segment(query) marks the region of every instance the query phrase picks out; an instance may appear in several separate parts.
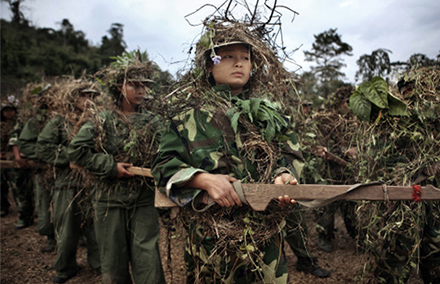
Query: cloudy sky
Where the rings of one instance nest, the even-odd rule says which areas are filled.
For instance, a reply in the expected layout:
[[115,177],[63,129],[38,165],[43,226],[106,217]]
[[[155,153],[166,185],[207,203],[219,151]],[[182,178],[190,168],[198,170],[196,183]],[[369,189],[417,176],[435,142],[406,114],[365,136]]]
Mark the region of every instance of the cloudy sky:
[[[335,27],[344,41],[353,47],[353,57],[344,57],[347,67],[342,70],[347,76],[346,81],[354,82],[354,75],[357,70],[356,59],[379,48],[391,49],[391,61],[406,61],[412,54],[421,53],[433,59],[440,53],[440,0],[327,0],[278,0],[278,4],[287,6],[299,13],[293,20],[293,13],[283,9],[282,28],[285,45],[289,51],[297,50],[291,57],[305,71],[310,70],[310,63],[304,61],[304,51],[309,51],[314,41],[314,36]],[[25,16],[35,26],[59,29],[61,21],[67,18],[76,30],[82,30],[92,44],[99,45],[102,37],[106,35],[112,23],[120,23],[124,25],[124,38],[129,50],[138,49],[148,52],[150,58],[159,64],[163,70],[168,70],[173,74],[182,67],[187,57],[187,52],[201,28],[192,26],[185,20],[185,16],[195,11],[204,4],[208,3],[219,6],[226,0],[110,0],[25,0],[22,5]],[[188,19],[194,24],[199,23],[207,15],[213,12],[212,8],[205,8]],[[10,12],[7,4],[1,2],[1,18],[10,19]],[[294,70],[298,68],[293,65],[288,68]],[[248,4],[255,1],[248,0]]]

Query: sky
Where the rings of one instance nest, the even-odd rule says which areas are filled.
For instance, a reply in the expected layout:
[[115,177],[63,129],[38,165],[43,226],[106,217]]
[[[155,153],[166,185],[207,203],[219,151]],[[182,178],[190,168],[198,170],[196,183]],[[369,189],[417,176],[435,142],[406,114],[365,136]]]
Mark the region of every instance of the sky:
[[[287,68],[298,73],[309,70],[313,63],[304,61],[304,51],[310,51],[315,40],[314,36],[335,27],[343,42],[352,46],[354,55],[342,57],[347,66],[340,70],[346,74],[345,81],[353,83],[355,74],[358,69],[356,62],[360,56],[371,53],[380,48],[391,50],[390,61],[407,61],[412,54],[421,53],[434,60],[440,52],[440,1],[432,0],[329,0],[278,0],[278,5],[284,5],[297,12],[298,16],[286,9],[279,9],[283,14],[281,21],[285,49],[293,53],[291,57],[295,63],[286,63]],[[124,37],[128,51],[136,49],[148,52],[150,59],[156,62],[163,70],[167,70],[172,74],[183,67],[188,58],[188,50],[201,33],[201,26],[193,26],[187,23],[198,24],[208,15],[214,12],[214,8],[206,7],[189,17],[184,17],[208,3],[219,7],[226,0],[193,0],[189,1],[173,0],[24,0],[22,10],[26,18],[36,27],[60,29],[60,24],[63,19],[68,19],[76,31],[80,30],[85,33],[87,39],[94,45],[100,45],[102,36],[107,35],[112,23],[120,23],[124,25]],[[2,1],[0,5],[0,17],[9,20],[11,16],[8,6]],[[249,4],[256,2],[248,0]]]

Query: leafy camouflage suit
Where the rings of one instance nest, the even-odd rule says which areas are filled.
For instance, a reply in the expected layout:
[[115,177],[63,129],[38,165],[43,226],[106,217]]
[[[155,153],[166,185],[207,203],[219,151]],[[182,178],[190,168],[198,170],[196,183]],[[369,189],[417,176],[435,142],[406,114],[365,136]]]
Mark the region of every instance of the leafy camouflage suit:
[[40,235],[47,236],[50,238],[54,238],[54,231],[53,224],[51,221],[50,211],[51,193],[53,180],[47,177],[48,173],[43,172],[49,168],[43,166],[43,165],[36,156],[36,145],[39,133],[47,122],[48,119],[46,115],[38,114],[34,117],[30,118],[21,131],[18,142],[20,152],[35,163],[34,167],[34,191],[38,215],[38,222],[37,229]]
[[[1,195],[0,193],[1,202],[0,209],[7,214],[9,209],[10,205],[8,198],[9,193],[9,189],[11,185],[11,173],[12,169],[7,169],[1,168]],[[16,123],[16,118],[9,120],[3,120],[0,122],[1,130],[1,140],[0,145],[1,147],[2,159],[5,159],[4,155],[9,151],[10,153],[9,144],[10,135]],[[2,111],[4,108],[2,105]]]
[[[237,134],[234,133],[231,123],[224,112],[215,107],[205,105],[202,109],[192,110],[181,115],[182,124],[177,124],[172,123],[162,137],[159,156],[154,165],[153,174],[160,190],[165,191],[170,198],[182,206],[186,205],[200,193],[201,189],[184,189],[178,188],[193,178],[195,174],[205,172],[230,175],[244,182],[258,181],[261,177],[254,163],[243,155],[242,140],[240,133],[246,134],[246,129],[239,125]],[[256,272],[250,258],[241,258],[234,252],[234,248],[228,247],[227,255],[218,255],[212,258],[207,258],[215,247],[217,239],[215,235],[206,235],[206,231],[202,224],[192,223],[189,227],[185,259],[188,265],[188,283],[249,283],[253,282],[276,283],[287,283],[287,265],[283,251],[283,233],[273,235],[265,245],[258,248],[262,253],[257,261],[262,273]],[[277,163],[278,168],[272,172],[273,177],[284,171],[290,172],[298,179],[303,165],[302,157],[295,133],[289,130],[284,134],[289,138],[285,143],[277,142],[282,152],[282,157]],[[228,100],[233,106],[234,100],[227,85],[220,85],[213,88],[218,95]],[[245,207],[224,209],[229,211],[224,217],[232,222],[236,214],[242,210],[252,210]],[[263,219],[262,213],[255,213]]]
[[67,159],[68,131],[72,131],[73,126],[62,117],[56,116],[49,121],[38,136],[36,151],[38,156],[43,162],[49,163],[55,166],[55,180],[53,190],[53,221],[57,242],[57,256],[55,262],[57,277],[69,278],[75,275],[78,269],[76,258],[77,246],[82,231],[86,237],[87,256],[90,267],[96,270],[100,270],[100,258],[93,227],[93,220],[89,216],[88,210],[90,207],[83,184],[82,177],[78,170],[70,168],[69,160]]
[[[16,168],[11,171],[12,179],[12,192],[16,201],[18,209],[19,215],[18,227],[21,222],[27,226],[32,224],[34,220],[34,203],[32,169],[26,169]],[[16,146],[19,147],[18,139],[23,128],[23,123],[19,120],[11,133],[9,144],[10,147]]]
[[[165,283],[158,245],[159,227],[157,212],[154,206],[155,194],[154,180],[140,176],[129,178],[117,178],[117,162],[124,162],[131,163],[136,166],[151,167],[143,162],[135,152],[127,154],[132,144],[140,140],[140,134],[143,129],[148,129],[149,133],[155,133],[160,140],[159,130],[163,130],[160,118],[152,112],[139,108],[137,113],[127,116],[124,121],[115,112],[109,111],[104,112],[99,115],[100,121],[98,126],[90,122],[85,123],[69,145],[68,154],[71,161],[87,170],[92,174],[99,178],[95,183],[96,187],[93,196],[93,202],[95,213],[95,227],[101,258],[102,283],[131,283],[129,263],[135,283]],[[100,141],[101,145],[96,147],[95,139],[99,140],[98,131],[102,131],[104,138]]]

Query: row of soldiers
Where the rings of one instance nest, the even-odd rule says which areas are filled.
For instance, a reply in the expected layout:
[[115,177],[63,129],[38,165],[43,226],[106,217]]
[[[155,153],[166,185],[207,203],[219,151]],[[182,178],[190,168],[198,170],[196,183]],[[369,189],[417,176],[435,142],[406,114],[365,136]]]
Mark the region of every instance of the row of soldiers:
[[[325,101],[324,108],[309,112],[300,131],[314,133],[313,138],[302,140],[307,160],[304,177],[306,183],[344,184],[355,184],[383,180],[389,185],[432,185],[438,187],[440,183],[440,163],[439,124],[440,103],[439,98],[440,70],[433,68],[418,68],[410,71],[401,76],[397,84],[386,88],[384,95],[405,102],[405,115],[397,115],[384,108],[376,112],[372,111],[368,121],[359,119],[352,110],[355,104],[349,100],[355,91],[351,86],[340,88]],[[332,240],[334,236],[334,217],[337,210],[341,211],[348,234],[355,240],[360,251],[367,252],[373,259],[370,268],[379,283],[406,283],[414,266],[420,272],[425,283],[438,283],[440,274],[440,231],[439,202],[418,202],[416,197],[413,201],[371,202],[338,201],[316,210],[316,228],[318,235],[318,246],[323,250],[329,252],[333,251]]]
[[[40,235],[47,237],[46,245],[40,251],[45,252],[53,252],[57,247],[57,255],[55,263],[57,275],[54,279],[54,283],[62,283],[73,270],[77,269],[76,258],[77,245],[81,236],[85,236],[85,241],[87,245],[90,265],[95,271],[100,271],[100,259],[93,228],[86,217],[86,213],[78,215],[77,208],[91,209],[86,203],[81,207],[71,206],[74,199],[87,202],[87,198],[73,195],[85,195],[76,189],[81,188],[81,175],[74,171],[70,170],[65,151],[67,144],[81,123],[81,118],[85,109],[91,105],[95,97],[100,96],[101,88],[89,80],[64,77],[54,80],[50,83],[29,84],[23,92],[18,109],[11,101],[2,105],[2,192],[1,196],[2,204],[2,216],[6,216],[9,210],[8,193],[10,188],[17,206],[19,215],[15,229],[23,229],[33,224],[35,211],[38,213],[37,230]],[[7,162],[13,160],[16,168],[10,168]],[[8,156],[12,151],[13,157]]]
[[[117,179],[110,179],[105,186],[105,193],[102,197],[102,222],[96,222],[96,218],[100,213],[98,191],[94,190],[98,180],[71,162],[85,161],[96,164],[96,172],[101,171],[103,175],[109,175],[113,168],[107,168],[100,160],[104,157],[90,158],[85,154],[74,155],[75,159],[69,158],[67,145],[84,145],[84,139],[89,137],[94,141],[90,147],[94,150],[103,147],[103,143],[116,144],[109,136],[109,130],[94,134],[89,127],[97,125],[106,126],[112,128],[114,124],[121,126],[114,117],[104,117],[95,115],[122,115],[112,105],[124,105],[126,97],[130,99],[130,89],[136,89],[135,98],[127,107],[137,107],[130,111],[144,107],[154,109],[154,101],[145,93],[152,90],[151,62],[145,64],[135,60],[127,66],[119,67],[110,67],[104,70],[107,90],[104,96],[99,85],[87,79],[59,78],[48,84],[29,84],[24,92],[19,109],[21,114],[16,120],[17,110],[14,106],[6,106],[1,113],[6,115],[2,125],[4,153],[13,152],[15,157],[2,157],[3,160],[13,159],[19,168],[9,169],[2,168],[2,179],[5,183],[2,187],[2,200],[7,201],[7,190],[10,185],[18,206],[19,219],[15,229],[22,229],[34,224],[34,202],[38,216],[37,229],[40,235],[48,237],[46,245],[42,248],[42,252],[56,251],[54,283],[64,283],[76,274],[78,267],[76,261],[76,247],[81,236],[85,236],[89,265],[100,274],[103,259],[112,262],[122,259],[123,255],[110,249],[122,248],[124,242],[108,231],[111,226],[117,227],[121,221],[111,216],[108,209],[121,203],[140,212],[141,202],[148,202],[151,208],[154,191],[144,190],[138,183],[145,184],[154,189],[154,181],[140,177],[135,179],[125,168],[134,164],[122,162],[136,160],[135,165],[151,166],[154,151],[139,146],[152,144],[149,137],[159,137],[158,126],[162,123],[157,117],[143,115],[129,125],[138,125],[137,134],[133,137],[131,132],[124,132],[116,151],[130,153],[131,158],[121,156],[117,157],[122,169],[115,169],[125,174]],[[331,274],[317,265],[315,256],[311,255],[303,229],[299,230],[292,225],[286,239],[299,259],[297,269],[321,277],[327,277]],[[160,283],[163,277],[160,258],[150,262],[142,250],[136,250],[141,254],[120,264],[120,271],[112,271],[116,276],[103,273],[102,280],[104,284],[119,278],[118,283],[124,283],[131,278],[124,265],[130,261],[132,268],[132,272],[139,283],[150,283],[142,281],[142,273],[151,273],[144,266],[138,276],[133,267],[139,261],[158,265],[155,282]],[[139,223],[137,228],[124,228],[135,235],[143,233]],[[111,257],[100,257],[99,243],[103,244],[101,251],[109,252]],[[293,215],[297,223],[304,223],[300,216]],[[9,205],[2,204],[2,209],[6,216]],[[152,226],[147,223],[142,230],[150,230]],[[126,84],[129,90],[122,92],[121,88]],[[110,202],[112,194],[118,196],[114,198],[114,205]],[[14,115],[8,116],[9,109],[14,110]],[[92,209],[92,195],[96,198]],[[124,218],[136,219],[133,215]],[[101,239],[96,236],[99,231]]]
[[[217,22],[205,23],[206,30],[197,47],[196,67],[181,83],[174,94],[183,95],[183,100],[176,95],[167,101],[170,108],[182,108],[173,122],[166,125],[162,116],[153,110],[162,101],[146,95],[153,89],[154,69],[151,62],[142,63],[137,60],[120,60],[96,75],[106,88],[104,92],[90,81],[61,78],[48,85],[31,86],[21,101],[30,104],[29,113],[20,109],[21,123],[15,123],[7,144],[14,154],[15,162],[21,167],[1,176],[10,177],[6,182],[14,185],[20,216],[16,228],[24,228],[33,223],[32,191],[36,194],[39,233],[48,237],[47,250],[52,249],[55,235],[57,248],[55,283],[65,283],[77,273],[76,250],[81,231],[86,237],[89,265],[101,274],[103,283],[154,283],[165,282],[157,245],[159,226],[153,198],[156,186],[180,204],[199,201],[204,204],[207,190],[218,194],[205,179],[227,184],[228,195],[210,194],[222,208],[207,212],[208,219],[191,211],[186,255],[189,282],[268,282],[287,283],[288,277],[283,245],[285,239],[298,257],[297,269],[321,277],[328,277],[330,273],[316,264],[316,258],[309,253],[301,212],[293,211],[286,215],[254,212],[237,200],[235,192],[229,191],[234,181],[288,183],[293,186],[299,181],[304,160],[306,168],[304,178],[307,183],[317,183],[310,171],[319,171],[309,158],[304,159],[295,133],[308,134],[318,117],[302,124],[297,118],[295,131],[286,113],[267,99],[292,95],[291,76],[283,67],[273,50],[260,39],[262,30],[254,34],[248,26],[225,19],[225,23]],[[387,175],[369,167],[382,157],[371,152],[380,150],[376,143],[387,146],[387,138],[399,142],[401,134],[391,132],[376,136],[380,123],[397,129],[407,119],[410,123],[413,118],[378,118],[374,127],[336,115],[337,121],[366,132],[355,132],[349,140],[358,151],[351,151],[350,174],[322,173],[321,182],[350,182],[349,176],[361,182],[382,177],[398,184]],[[393,244],[385,252],[385,257],[377,260],[378,280],[388,284],[408,280],[408,259],[413,259],[415,247],[404,245],[406,237],[394,232]],[[423,230],[416,228],[417,234],[429,237],[428,248],[423,247],[425,283],[436,283],[431,272],[438,267],[438,217],[427,220]],[[423,164],[427,170],[425,182],[438,182],[438,168],[433,174],[438,157],[438,144],[431,144],[421,154],[433,154],[431,160]],[[248,230],[238,227],[240,235],[231,241],[218,233],[211,222],[239,223],[240,219]],[[362,241],[371,241],[370,235],[380,236],[384,233],[364,226],[361,219],[348,231]],[[404,144],[386,148],[403,164],[417,157],[405,150]],[[133,165],[152,168],[155,180],[135,175],[127,169]],[[333,228],[320,225],[321,247],[330,251],[329,243]],[[385,228],[395,204],[384,203],[383,224]],[[438,120],[438,113],[431,114],[414,112],[422,122]],[[318,148],[318,156],[328,158],[335,147]],[[279,201],[297,210],[300,206],[287,196],[287,200],[281,197]],[[436,208],[419,203],[425,217]],[[438,141],[438,131],[427,131],[428,139]],[[332,204],[323,215],[331,217],[338,204]],[[324,127],[331,124],[321,121],[320,137],[327,137]],[[305,155],[312,146],[300,137]],[[398,163],[394,163],[391,171],[406,170]],[[6,108],[5,123],[12,124]],[[342,128],[341,135],[347,135],[347,128]],[[355,212],[363,211],[356,203]],[[250,242],[241,248],[243,239]],[[436,105],[435,96],[430,102]],[[30,175],[34,180],[32,190]]]
[[[98,85],[86,80],[61,79],[50,84],[29,85],[23,94],[21,108],[23,115],[17,120],[17,109],[14,101],[2,104],[2,160],[14,160],[20,168],[8,169],[2,167],[1,204],[2,216],[6,216],[10,205],[7,199],[8,188],[13,189],[13,195],[18,206],[19,218],[15,228],[20,229],[30,226],[34,220],[34,203],[36,204],[38,215],[38,233],[47,237],[47,244],[42,248],[42,252],[51,252],[56,248],[55,232],[59,232],[56,264],[57,272],[54,282],[61,283],[72,275],[71,271],[65,270],[76,266],[76,249],[81,233],[86,235],[90,266],[99,272],[100,268],[99,254],[92,224],[92,215],[87,211],[91,208],[85,191],[52,190],[53,185],[57,189],[69,187],[82,188],[70,182],[84,179],[84,173],[72,169],[68,160],[63,160],[63,149],[73,138],[87,117],[83,112],[90,106],[88,113],[93,113],[106,99],[100,98],[101,89]],[[334,154],[350,161],[356,160],[359,154],[352,139],[347,139],[344,135],[356,135],[354,129],[359,127],[359,123],[349,111],[347,104],[347,98],[352,92],[351,88],[343,88],[334,94],[332,105],[327,105],[325,113],[321,111],[308,114],[312,121],[305,122],[314,124],[319,120],[320,136],[329,138],[326,147],[314,147],[309,162],[317,157],[324,157],[325,164],[329,164],[328,172],[321,170],[320,177],[330,183],[354,183],[347,169],[349,162],[336,158]],[[365,234],[357,225],[366,220],[356,220],[355,211],[363,209],[355,202],[337,202],[316,211],[317,215],[318,245],[322,250],[332,252],[331,240],[334,236],[334,213],[339,207],[342,211],[348,233],[357,240],[360,248],[364,248]],[[409,275],[408,266],[411,258],[407,253],[413,249],[411,237],[403,236],[399,248],[390,250],[391,254],[376,260],[383,265],[377,267],[379,280],[389,283],[405,280]],[[431,214],[432,218],[423,221],[426,225],[423,230],[431,241],[422,250],[427,250],[428,263],[422,261],[422,270],[427,283],[435,283],[430,273],[439,265],[433,260],[438,253],[435,249],[438,237],[437,216],[431,212],[435,207],[426,205],[422,210],[424,215]],[[438,174],[438,163],[418,173],[418,182],[425,182],[429,177],[434,184]],[[80,202],[76,209],[82,208],[81,218],[77,219],[78,214],[72,210],[72,219],[67,218],[74,199]],[[400,89],[402,93],[413,91],[414,81],[409,85],[401,81]],[[318,180],[312,180],[312,174],[308,173],[309,182],[317,184]],[[64,168],[55,172],[53,166]],[[135,82],[148,82],[144,79]],[[51,201],[54,205],[51,211]],[[399,256],[397,252],[404,254]]]

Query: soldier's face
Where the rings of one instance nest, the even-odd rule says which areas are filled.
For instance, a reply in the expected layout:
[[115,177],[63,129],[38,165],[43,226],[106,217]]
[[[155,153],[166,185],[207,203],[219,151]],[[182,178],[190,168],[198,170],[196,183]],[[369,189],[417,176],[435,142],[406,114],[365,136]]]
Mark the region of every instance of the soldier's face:
[[212,74],[216,85],[225,84],[229,85],[234,95],[235,95],[242,91],[243,87],[249,80],[251,71],[251,60],[249,48],[248,46],[241,44],[236,44],[218,48],[217,55],[221,56],[220,63],[215,65],[213,63],[208,69]]
[[123,87],[123,95],[124,93],[126,99],[129,103],[133,105],[140,105],[145,96],[146,92],[146,86],[143,84],[139,82],[127,82]]
[[12,108],[7,108],[2,111],[3,116],[7,119],[11,119],[16,115],[16,111]]
[[76,103],[76,107],[82,111],[83,111],[87,108],[90,107],[92,100],[93,102],[94,96],[92,93],[81,93],[78,98]]

